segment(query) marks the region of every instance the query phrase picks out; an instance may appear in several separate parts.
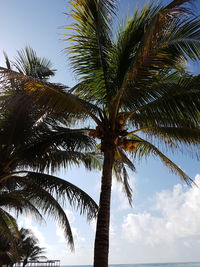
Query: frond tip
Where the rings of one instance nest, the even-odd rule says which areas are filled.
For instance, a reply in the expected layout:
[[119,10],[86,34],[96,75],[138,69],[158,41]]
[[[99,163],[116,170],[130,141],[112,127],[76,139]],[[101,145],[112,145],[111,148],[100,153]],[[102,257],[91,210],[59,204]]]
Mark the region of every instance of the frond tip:
[[165,155],[155,146],[147,141],[140,138],[140,140],[143,140],[142,142],[138,143],[136,154],[136,157],[140,158],[145,157],[147,157],[151,155],[159,157],[163,164],[171,170],[171,172],[176,174],[184,181],[189,185],[190,185],[190,187],[193,182],[193,180],[182,170],[172,161]]

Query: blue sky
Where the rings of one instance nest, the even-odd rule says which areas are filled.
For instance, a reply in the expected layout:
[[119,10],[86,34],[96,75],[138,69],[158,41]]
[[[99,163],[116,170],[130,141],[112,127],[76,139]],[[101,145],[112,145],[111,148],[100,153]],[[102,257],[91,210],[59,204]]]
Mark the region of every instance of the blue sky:
[[[112,200],[111,225],[111,238],[110,263],[156,262],[200,260],[199,252],[200,240],[200,194],[198,188],[189,189],[177,177],[173,175],[156,159],[151,158],[136,164],[137,172],[131,175],[131,179],[134,190],[133,207],[130,208],[119,186],[114,181]],[[68,12],[69,5],[67,0],[10,0],[1,2],[0,17],[0,31],[1,35],[0,50],[0,66],[4,65],[3,52],[4,49],[12,60],[16,56],[16,51],[29,44],[37,51],[38,55],[47,57],[52,61],[53,65],[58,71],[53,81],[62,83],[72,86],[76,80],[70,68],[65,51],[66,43],[62,41],[64,31],[63,26],[69,23],[69,19],[64,13]],[[66,207],[74,231],[76,250],[72,254],[64,241],[62,232],[52,219],[48,218],[46,224],[39,225],[29,217],[19,219],[20,224],[30,227],[37,235],[42,245],[47,247],[48,257],[54,259],[61,259],[63,264],[91,264],[93,259],[94,222],[87,224],[86,219],[71,211],[70,207]],[[82,188],[98,201],[100,182],[100,172],[86,172],[83,168],[78,169],[72,168],[58,173],[58,175],[67,179]],[[175,154],[170,156],[190,177],[195,178],[198,184],[200,171],[199,162],[184,155]],[[135,6],[142,5],[143,1],[121,0],[119,8],[119,16],[123,17],[131,13]],[[190,70],[199,73],[199,64],[190,63]],[[200,5],[200,0],[196,0],[196,6]]]

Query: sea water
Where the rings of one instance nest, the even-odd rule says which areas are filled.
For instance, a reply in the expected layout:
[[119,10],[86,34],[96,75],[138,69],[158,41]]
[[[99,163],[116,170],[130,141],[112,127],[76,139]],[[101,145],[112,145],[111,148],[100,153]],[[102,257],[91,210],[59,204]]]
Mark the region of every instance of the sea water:
[[[153,266],[158,267],[200,267],[200,262],[188,262],[186,263],[159,263],[143,264],[112,264],[108,266],[110,267],[155,267]],[[92,265],[66,265],[62,267],[92,267]]]

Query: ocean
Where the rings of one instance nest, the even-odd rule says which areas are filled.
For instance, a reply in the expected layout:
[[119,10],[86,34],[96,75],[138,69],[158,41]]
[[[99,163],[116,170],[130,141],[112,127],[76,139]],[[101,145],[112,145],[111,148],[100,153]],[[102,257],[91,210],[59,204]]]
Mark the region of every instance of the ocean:
[[[188,262],[186,263],[160,263],[144,264],[112,264],[108,266],[110,267],[155,267],[153,266],[158,267],[200,267],[200,262]],[[92,265],[65,265],[61,267],[92,267]]]

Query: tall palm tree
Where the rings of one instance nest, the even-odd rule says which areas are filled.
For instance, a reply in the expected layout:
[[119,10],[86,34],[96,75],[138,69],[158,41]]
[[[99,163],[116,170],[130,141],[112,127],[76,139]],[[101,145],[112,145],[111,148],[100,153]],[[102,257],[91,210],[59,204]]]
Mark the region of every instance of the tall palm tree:
[[115,15],[117,0],[71,0],[72,9],[70,15],[75,22],[65,28],[71,31],[66,40],[70,41],[68,51],[73,69],[79,78],[79,83],[69,90],[59,85],[42,82],[38,80],[1,68],[2,81],[9,85],[9,77],[15,79],[41,104],[69,117],[81,118],[83,124],[88,117],[91,127],[87,129],[89,136],[97,139],[101,146],[101,151],[104,158],[101,185],[101,189],[95,241],[94,267],[108,267],[110,204],[113,169],[118,171],[118,179],[123,182],[130,202],[131,200],[131,191],[128,180],[127,166],[134,171],[134,166],[130,158],[135,159],[152,155],[159,157],[168,168],[189,184],[193,181],[173,162],[161,151],[166,148],[172,150],[180,150],[184,148],[191,148],[192,153],[199,145],[200,138],[199,131],[200,93],[199,87],[200,78],[187,73],[184,68],[184,64],[188,59],[195,60],[199,58],[200,46],[200,20],[191,13],[186,0],[174,0],[166,6],[158,5],[146,5],[142,10],[137,10],[124,26],[119,29],[114,38],[112,31],[112,21]]
[[[16,221],[5,209],[1,209],[1,206],[11,209],[19,213],[30,212],[34,212],[38,219],[42,217],[40,212],[51,215],[59,221],[64,230],[66,238],[71,248],[73,249],[73,237],[68,219],[62,207],[68,200],[72,207],[79,209],[81,214],[86,214],[88,219],[95,217],[97,210],[97,205],[89,196],[89,195],[74,185],[58,177],[53,176],[48,173],[54,172],[61,166],[72,164],[78,165],[82,162],[86,168],[99,167],[99,163],[96,157],[90,151],[93,146],[91,139],[82,131],[71,130],[61,125],[65,119],[55,122],[56,114],[52,114],[49,110],[40,107],[33,102],[33,96],[29,97],[14,79],[10,78],[9,80],[11,87],[8,91],[6,87],[2,88],[0,103],[0,123],[1,127],[0,136],[0,217],[6,217],[6,219],[0,221],[0,232],[5,232],[9,229],[5,223],[8,222],[14,226]],[[36,66],[37,58],[34,52],[29,47],[24,53],[31,63],[33,60]],[[43,73],[39,75],[39,81],[46,79],[50,72],[41,67]],[[7,68],[11,70],[11,63],[6,55]],[[25,60],[21,60],[21,66],[23,70],[22,64],[27,65]],[[25,73],[27,76],[31,73]],[[33,78],[35,74],[33,70]],[[38,73],[35,77],[38,78]],[[43,75],[46,78],[42,79]],[[7,231],[8,236],[10,231]]]

